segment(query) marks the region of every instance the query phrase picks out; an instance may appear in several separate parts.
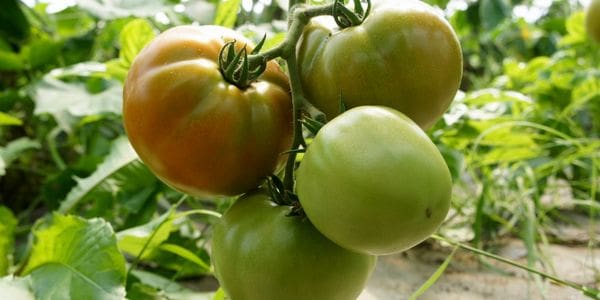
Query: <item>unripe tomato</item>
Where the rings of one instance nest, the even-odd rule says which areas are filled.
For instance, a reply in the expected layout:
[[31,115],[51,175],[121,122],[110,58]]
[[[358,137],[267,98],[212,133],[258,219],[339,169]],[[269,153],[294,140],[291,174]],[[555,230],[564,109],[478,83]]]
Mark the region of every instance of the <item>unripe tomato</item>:
[[586,16],[586,29],[588,36],[600,44],[600,0],[593,0],[587,9]]
[[262,178],[271,174],[283,159],[281,153],[289,149],[292,135],[291,102],[287,77],[273,60],[269,62],[266,70],[258,80],[245,89],[241,89],[225,81],[220,73],[217,62],[219,52],[226,41],[236,40],[238,49],[252,42],[232,30],[216,26],[180,26],[165,31],[144,48],[136,58],[130,70],[125,84],[123,112],[124,125],[130,141],[143,162],[161,179],[175,188],[195,196],[202,196],[218,194],[229,195],[240,194],[257,186]]
[[330,241],[317,231],[305,216],[290,216],[291,207],[275,205],[268,194],[262,190],[239,198],[233,206],[225,213],[220,221],[214,228],[212,247],[212,259],[217,277],[226,294],[233,300],[354,300],[359,296],[375,266],[376,257],[352,252],[342,248]]
[[362,106],[344,112],[322,127],[308,148],[297,171],[297,191],[300,202],[307,216],[318,230],[340,246],[357,252],[376,255],[390,254],[405,250],[421,242],[434,232],[445,218],[449,208],[452,184],[450,172],[440,152],[418,125],[398,111],[386,107]]
[[298,50],[301,78],[307,99],[330,118],[339,114],[340,98],[348,108],[362,105],[380,105],[392,107],[404,113],[425,129],[431,127],[441,116],[448,107],[458,89],[462,75],[462,54],[458,38],[448,22],[427,4],[413,0],[372,0],[373,6],[372,11],[361,25],[340,30],[330,16],[314,18],[305,29]]

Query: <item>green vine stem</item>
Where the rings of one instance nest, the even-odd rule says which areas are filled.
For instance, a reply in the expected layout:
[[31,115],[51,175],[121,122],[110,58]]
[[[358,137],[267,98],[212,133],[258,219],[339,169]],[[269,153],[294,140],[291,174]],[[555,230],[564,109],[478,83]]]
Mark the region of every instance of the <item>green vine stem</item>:
[[308,23],[311,18],[324,15],[331,15],[333,11],[333,4],[326,5],[306,7],[299,5],[291,9],[290,16],[291,22],[285,40],[274,48],[258,54],[249,56],[249,62],[251,65],[257,61],[263,60],[267,61],[279,57],[286,59],[293,53],[295,53],[296,46],[300,38],[304,28]]
[[439,241],[445,242],[454,246],[467,250],[476,254],[484,256],[510,265],[538,275],[546,279],[548,279],[561,285],[567,286],[580,291],[585,295],[593,299],[600,299],[600,290],[567,280],[559,278],[555,276],[535,269],[506,258],[494,254],[459,242],[454,241],[435,234],[430,237]]
[[[300,112],[305,101],[304,95],[301,87],[299,70],[295,52],[292,52],[290,56],[286,60],[291,84],[293,108],[293,139],[292,150],[299,148],[300,144],[304,144],[302,132],[302,125],[300,119]],[[294,170],[297,151],[291,151],[288,155],[288,160],[286,164],[284,179],[284,188],[288,191],[293,191],[294,185]]]
[[[367,7],[366,11],[362,8],[360,0],[354,0],[356,6],[354,12],[344,7],[342,1],[338,0],[331,4],[315,6],[305,6],[305,0],[289,0],[288,32],[284,41],[275,47],[265,52],[248,55],[244,52],[233,56],[233,44],[226,45],[219,56],[219,64],[225,68],[221,71],[224,77],[233,84],[244,87],[246,86],[246,74],[259,66],[264,66],[267,61],[280,57],[286,61],[290,83],[293,108],[293,144],[288,154],[283,183],[285,191],[293,195],[294,183],[294,173],[295,161],[299,147],[305,145],[302,133],[301,111],[311,105],[305,99],[302,89],[300,76],[296,54],[296,47],[301,37],[304,28],[313,17],[325,15],[333,16],[337,20],[341,19],[350,22],[349,26],[354,26],[360,24],[370,11],[371,1],[367,0]],[[235,79],[231,76],[239,65],[242,64],[239,80]],[[222,55],[225,47],[229,47],[227,58]],[[348,19],[353,16],[352,20]]]
[[286,61],[290,82],[293,107],[293,143],[291,149],[288,153],[288,157],[285,169],[284,182],[284,188],[288,191],[293,191],[294,185],[294,169],[296,156],[298,147],[304,144],[302,133],[302,125],[300,120],[301,114],[301,110],[305,107],[306,103],[302,89],[300,76],[296,54],[296,46],[302,34],[304,27],[307,25],[311,18],[322,15],[331,15],[333,11],[333,4],[307,7],[301,5],[301,1],[290,1],[290,23],[288,33],[284,41],[277,46],[265,52],[249,56],[248,59],[250,65],[280,57]]

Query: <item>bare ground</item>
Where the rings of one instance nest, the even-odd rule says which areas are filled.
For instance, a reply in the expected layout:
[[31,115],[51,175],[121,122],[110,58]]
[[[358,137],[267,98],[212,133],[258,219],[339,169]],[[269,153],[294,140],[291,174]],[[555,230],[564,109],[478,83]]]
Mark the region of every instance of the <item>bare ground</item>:
[[[488,300],[501,299],[517,300],[524,299],[589,299],[580,292],[572,288],[551,283],[531,276],[526,272],[511,266],[487,259],[483,261],[490,265],[486,266],[472,254],[464,250],[458,250],[445,272],[431,288],[418,299],[439,299],[456,300],[484,299]],[[450,252],[450,248],[432,249],[428,247],[418,247],[402,254],[380,257],[373,275],[359,300],[385,300],[406,299],[424,283],[436,270]],[[581,246],[551,245],[543,249],[549,263],[545,268],[546,272],[554,274],[559,277],[600,289],[600,249]],[[526,250],[520,240],[508,240],[499,250],[498,255],[526,264]],[[544,269],[543,265],[537,265],[537,269]]]

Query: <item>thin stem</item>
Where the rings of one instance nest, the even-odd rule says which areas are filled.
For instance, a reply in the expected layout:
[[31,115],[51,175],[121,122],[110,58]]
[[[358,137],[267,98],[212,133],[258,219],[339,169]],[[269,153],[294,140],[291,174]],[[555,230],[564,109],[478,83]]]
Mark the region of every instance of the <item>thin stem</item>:
[[527,271],[538,275],[544,278],[549,279],[559,284],[573,288],[578,290],[584,293],[584,295],[597,299],[600,299],[600,292],[590,287],[567,280],[559,278],[553,275],[540,271],[528,266],[494,254],[459,242],[454,241],[435,234],[430,237],[437,240],[442,241],[469,251],[513,266]]
[[57,148],[56,139],[61,132],[61,131],[60,127],[55,127],[46,137],[50,152],[52,159],[60,171],[61,170],[65,170],[67,166],[63,159],[61,157],[59,152]]
[[333,4],[328,5],[296,8],[290,14],[291,21],[288,32],[285,39],[282,43],[271,49],[262,53],[248,56],[250,66],[255,65],[257,61],[267,61],[279,57],[284,59],[288,59],[291,53],[295,52],[297,44],[301,36],[305,26],[311,18],[323,15],[331,15],[333,8]]
[[172,220],[177,218],[175,212],[177,208],[188,196],[184,194],[177,203],[170,207],[170,215],[160,222],[157,227],[153,230],[149,237],[144,244],[142,248],[129,267],[125,280],[129,279],[131,273],[138,265],[140,263],[145,252],[156,235],[163,225]]
[[299,70],[295,52],[292,52],[286,61],[287,63],[291,86],[292,93],[293,113],[293,128],[294,132],[291,150],[288,155],[288,160],[286,166],[284,178],[284,188],[289,191],[293,192],[294,184],[294,178],[293,176],[297,151],[294,149],[298,149],[300,145],[304,143],[302,133],[302,125],[300,121],[300,112],[304,102],[304,95],[301,86]]
[[[311,18],[322,15],[331,15],[333,10],[333,4],[309,7],[293,7],[290,11],[290,25],[286,38],[282,43],[266,52],[249,56],[249,63],[252,64],[258,61],[266,61],[278,57],[285,59],[287,64],[290,81],[293,109],[293,143],[288,155],[284,178],[284,189],[293,193],[294,183],[294,178],[293,176],[297,151],[300,145],[305,145],[302,134],[302,125],[300,121],[301,115],[301,111],[306,103],[302,89],[300,76],[296,54],[296,46],[301,36],[305,26],[307,25]],[[290,7],[302,1],[290,1]]]
[[[288,0],[288,13],[290,13],[291,14],[295,6],[298,5],[304,4],[307,1],[305,0]],[[291,22],[288,23],[291,24]],[[289,27],[291,27],[290,25]],[[291,20],[291,17],[290,18]]]

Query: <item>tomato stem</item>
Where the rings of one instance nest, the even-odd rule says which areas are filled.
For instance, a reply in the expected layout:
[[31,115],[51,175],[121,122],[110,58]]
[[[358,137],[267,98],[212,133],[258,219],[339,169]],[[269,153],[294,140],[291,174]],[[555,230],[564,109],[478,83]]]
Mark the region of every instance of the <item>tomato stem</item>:
[[302,88],[296,53],[296,47],[301,37],[304,28],[313,17],[324,15],[334,15],[335,4],[322,5],[318,6],[304,6],[302,0],[290,0],[289,5],[288,33],[285,39],[282,43],[271,49],[262,53],[255,54],[248,56],[248,62],[251,66],[261,62],[265,62],[280,57],[286,61],[289,75],[291,90],[293,110],[293,143],[289,153],[284,175],[284,189],[293,194],[294,186],[294,174],[296,155],[299,151],[300,147],[306,145],[302,133],[301,111],[310,104],[305,99]]
[[304,143],[302,132],[302,126],[300,118],[301,116],[300,112],[305,102],[300,80],[300,76],[295,52],[294,50],[286,60],[290,79],[292,95],[293,111],[293,144],[289,153],[284,176],[284,189],[293,192],[294,186],[294,170],[297,151],[300,145]]
[[293,144],[289,152],[284,177],[284,189],[292,195],[294,190],[294,174],[296,155],[301,145],[305,145],[304,139],[302,134],[301,111],[305,106],[307,102],[305,99],[301,84],[300,74],[296,54],[296,46],[302,34],[304,28],[312,18],[321,15],[330,15],[333,11],[333,4],[328,5],[318,6],[311,7],[290,6],[290,18],[288,35],[283,43],[270,51],[263,53],[269,55],[269,52],[280,53],[280,56],[286,60],[291,89],[293,110]]
[[295,53],[297,44],[302,34],[304,28],[310,19],[317,16],[326,15],[331,15],[334,7],[333,4],[324,5],[307,7],[297,6],[290,9],[290,19],[288,33],[284,41],[275,47],[272,48],[267,51],[249,56],[249,61],[250,65],[256,64],[256,62],[267,61],[280,57],[284,59],[288,59],[291,53]]

